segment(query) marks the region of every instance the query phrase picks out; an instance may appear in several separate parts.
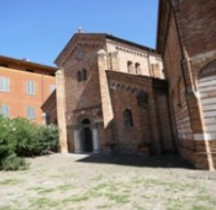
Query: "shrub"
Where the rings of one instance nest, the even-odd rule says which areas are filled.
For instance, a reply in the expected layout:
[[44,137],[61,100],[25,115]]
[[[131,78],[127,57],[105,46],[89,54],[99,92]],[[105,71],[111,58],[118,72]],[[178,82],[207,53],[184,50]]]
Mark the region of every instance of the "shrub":
[[17,125],[16,137],[17,135],[16,153],[20,156],[31,157],[45,154],[52,150],[57,144],[58,140],[58,129],[57,127],[53,125],[47,126],[35,124],[25,120],[21,119],[17,119]]
[[15,139],[13,135],[12,136],[13,126],[13,122],[11,120],[3,118],[0,114],[0,161],[6,157],[10,155],[14,152],[16,145]]
[[29,167],[29,163],[26,162],[24,158],[20,157],[16,157],[18,156],[14,153],[13,153],[2,160],[2,164],[1,168],[4,170],[24,170],[28,168]]
[[59,131],[57,127],[53,125],[46,126],[37,124],[30,121],[26,119],[21,118],[9,119],[4,118],[0,115],[0,167],[4,168],[7,170],[14,170],[19,169],[18,164],[21,168],[25,165],[23,161],[22,157],[29,157],[41,155],[46,154],[50,151],[55,149],[57,146]]

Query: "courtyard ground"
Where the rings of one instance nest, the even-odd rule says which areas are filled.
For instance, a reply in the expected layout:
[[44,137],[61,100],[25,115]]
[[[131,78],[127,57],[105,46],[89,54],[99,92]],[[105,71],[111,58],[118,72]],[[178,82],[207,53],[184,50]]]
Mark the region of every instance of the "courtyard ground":
[[96,210],[100,209],[117,210],[216,210],[216,173],[204,171],[194,170],[182,160],[175,156],[146,158],[142,157],[122,156],[97,155],[89,156],[85,155],[63,154],[55,154],[31,159],[27,160],[31,162],[30,169],[24,171],[10,172],[0,172],[0,210],[46,210],[50,209],[55,210]]

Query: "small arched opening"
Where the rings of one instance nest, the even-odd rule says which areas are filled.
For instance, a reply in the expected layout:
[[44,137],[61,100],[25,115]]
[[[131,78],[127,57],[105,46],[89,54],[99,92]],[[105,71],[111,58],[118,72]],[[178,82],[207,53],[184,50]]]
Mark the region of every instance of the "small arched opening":
[[77,81],[80,82],[82,81],[81,72],[79,70],[77,73]]
[[83,81],[87,80],[87,70],[85,69],[84,68],[82,72],[83,74],[83,78],[82,79]]
[[133,62],[129,61],[127,63],[127,69],[128,73],[133,73]]
[[136,62],[135,67],[136,74],[141,74],[141,66],[138,62],[137,64]]
[[123,113],[124,123],[124,127],[127,128],[133,127],[133,119],[131,110],[127,109],[125,109]]
[[93,141],[92,136],[91,123],[89,119],[83,119],[81,125],[82,125],[82,129],[81,136],[82,146],[83,152],[93,152]]
[[137,105],[143,109],[147,109],[148,105],[148,96],[147,92],[143,91],[144,90],[139,90],[137,93],[136,97],[137,101]]

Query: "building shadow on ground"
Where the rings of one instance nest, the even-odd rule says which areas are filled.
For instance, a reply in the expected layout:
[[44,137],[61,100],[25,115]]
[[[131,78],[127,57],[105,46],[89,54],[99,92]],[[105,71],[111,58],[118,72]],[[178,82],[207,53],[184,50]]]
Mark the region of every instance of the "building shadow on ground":
[[157,156],[145,157],[133,155],[126,155],[120,154],[116,155],[106,154],[90,154],[82,158],[77,160],[77,162],[91,163],[106,164],[114,164],[126,166],[139,167],[143,167],[164,168],[178,168],[193,169],[194,167],[178,155],[171,155]]

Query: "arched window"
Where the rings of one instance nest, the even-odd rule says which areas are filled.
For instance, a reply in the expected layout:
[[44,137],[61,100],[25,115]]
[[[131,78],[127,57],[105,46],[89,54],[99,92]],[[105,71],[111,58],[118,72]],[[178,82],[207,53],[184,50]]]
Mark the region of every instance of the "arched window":
[[137,99],[137,105],[143,109],[147,109],[148,105],[148,96],[147,92],[143,91],[144,90],[139,90],[137,93],[136,97]]
[[133,73],[133,63],[130,61],[128,61],[127,64],[127,69],[128,73]]
[[78,82],[81,82],[82,80],[81,76],[81,72],[79,70],[77,73],[77,78]]
[[125,128],[133,127],[133,122],[132,113],[129,109],[125,109],[127,110],[124,110],[123,115],[124,120],[124,124]]
[[83,82],[85,80],[87,80],[87,73],[86,69],[83,69],[82,74],[83,72],[83,79],[82,77]]
[[90,120],[88,119],[84,119],[82,122],[83,125],[87,125],[90,124]]
[[79,82],[87,80],[87,70],[85,69],[81,70],[83,71],[78,71],[77,76],[78,83]]
[[137,63],[136,62],[135,67],[136,74],[141,74],[141,67],[139,63]]

